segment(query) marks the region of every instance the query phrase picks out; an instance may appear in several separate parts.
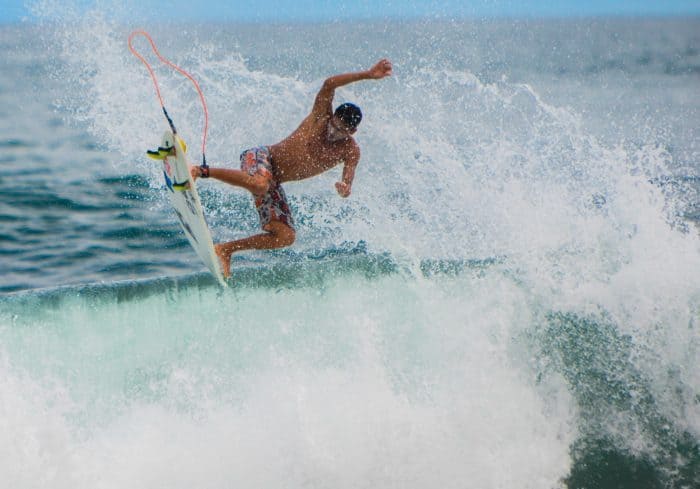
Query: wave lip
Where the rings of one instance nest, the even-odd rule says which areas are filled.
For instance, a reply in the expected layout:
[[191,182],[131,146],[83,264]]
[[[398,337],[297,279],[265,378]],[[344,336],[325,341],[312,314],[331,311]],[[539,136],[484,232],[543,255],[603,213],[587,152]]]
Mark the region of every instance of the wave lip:
[[[247,263],[244,258],[234,257],[233,276],[229,284],[232,291],[259,289],[293,289],[318,288],[343,277],[360,276],[370,280],[384,276],[398,274],[408,277],[419,275],[423,277],[456,276],[467,274],[482,274],[485,270],[505,264],[505,257],[461,260],[451,259],[421,259],[415,267],[407,263],[403,264],[387,253],[373,253],[367,250],[365,243],[359,242],[308,253],[282,252],[272,255],[269,263],[263,265]],[[126,303],[156,295],[198,290],[218,289],[217,284],[206,271],[153,278],[121,280],[110,282],[90,283],[16,291],[8,290],[4,296],[0,296],[0,305],[17,311],[60,307],[63,301],[75,298],[98,303]],[[146,266],[149,264],[128,263],[126,267]]]

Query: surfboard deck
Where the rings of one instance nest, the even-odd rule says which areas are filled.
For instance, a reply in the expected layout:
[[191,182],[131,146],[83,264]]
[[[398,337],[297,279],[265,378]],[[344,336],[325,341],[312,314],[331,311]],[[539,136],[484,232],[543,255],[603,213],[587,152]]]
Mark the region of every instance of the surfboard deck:
[[[184,143],[179,136],[168,130],[163,134],[158,151],[148,151],[149,156],[162,160],[164,178],[170,200],[181,227],[193,249],[212,274],[223,287],[227,285],[221,269],[220,262],[215,252],[212,237],[206,221],[194,181],[191,177]],[[161,157],[153,156],[159,153]]]

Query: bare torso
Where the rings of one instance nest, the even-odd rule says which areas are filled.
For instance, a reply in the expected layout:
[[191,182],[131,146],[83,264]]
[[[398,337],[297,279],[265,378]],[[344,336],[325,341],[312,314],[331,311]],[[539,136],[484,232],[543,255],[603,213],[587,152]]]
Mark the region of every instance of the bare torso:
[[360,152],[358,146],[352,137],[338,141],[329,141],[328,136],[328,126],[332,113],[329,104],[327,112],[317,117],[312,112],[291,135],[270,147],[272,162],[276,171],[276,177],[279,182],[283,182],[306,179],[324,172],[340,164],[356,164],[359,159]]

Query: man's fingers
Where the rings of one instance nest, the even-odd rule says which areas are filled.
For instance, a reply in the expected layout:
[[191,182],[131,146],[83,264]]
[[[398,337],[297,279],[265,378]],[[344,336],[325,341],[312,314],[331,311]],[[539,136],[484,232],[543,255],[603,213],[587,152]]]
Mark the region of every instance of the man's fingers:
[[391,61],[385,58],[386,59],[382,59],[377,63],[377,67],[381,70],[383,75],[387,76],[392,74],[393,67]]
[[343,182],[337,182],[335,186],[338,193],[343,197],[347,197],[350,193],[348,185]]

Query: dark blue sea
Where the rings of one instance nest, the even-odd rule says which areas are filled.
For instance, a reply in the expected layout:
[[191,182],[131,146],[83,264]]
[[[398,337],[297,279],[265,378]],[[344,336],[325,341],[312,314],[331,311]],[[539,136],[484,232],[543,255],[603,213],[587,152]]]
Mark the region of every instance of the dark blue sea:
[[[73,14],[45,3],[46,15],[38,24],[0,25],[0,479],[2,487],[25,488],[697,488],[700,483],[700,19],[604,18],[565,20],[382,21],[316,24],[125,24],[98,10]],[[394,77],[339,88],[335,102],[354,101],[362,107],[365,117],[356,138],[363,152],[351,198],[341,200],[333,189],[341,170],[286,186],[297,224],[297,242],[287,250],[234,254],[231,287],[220,289],[191,250],[168,203],[159,167],[145,156],[167,128],[148,73],[127,48],[127,35],[136,28],[148,29],[163,54],[195,75],[209,103],[208,163],[234,165],[243,149],[282,140],[306,116],[326,75],[368,68],[382,56],[394,61]],[[257,215],[247,192],[212,181],[199,181],[198,186],[215,242],[257,233]],[[155,66],[167,109],[198,163],[204,117],[191,82],[156,61],[142,38],[136,44]]]

